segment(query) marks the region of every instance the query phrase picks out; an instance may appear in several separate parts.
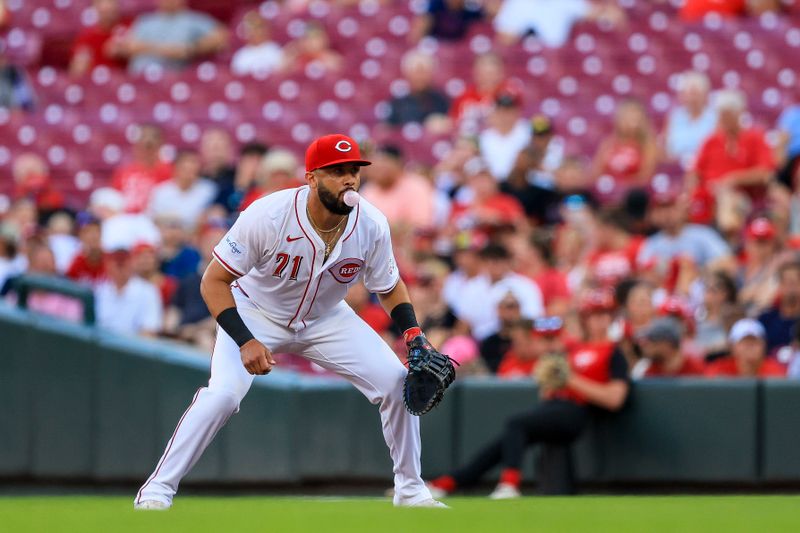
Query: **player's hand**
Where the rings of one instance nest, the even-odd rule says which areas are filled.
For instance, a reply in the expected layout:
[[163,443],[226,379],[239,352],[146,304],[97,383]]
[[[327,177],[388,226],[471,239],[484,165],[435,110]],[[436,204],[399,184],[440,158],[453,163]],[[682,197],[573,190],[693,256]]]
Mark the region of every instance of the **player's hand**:
[[246,343],[240,348],[241,360],[248,373],[255,375],[263,375],[269,373],[276,363],[270,350],[261,343],[254,339]]

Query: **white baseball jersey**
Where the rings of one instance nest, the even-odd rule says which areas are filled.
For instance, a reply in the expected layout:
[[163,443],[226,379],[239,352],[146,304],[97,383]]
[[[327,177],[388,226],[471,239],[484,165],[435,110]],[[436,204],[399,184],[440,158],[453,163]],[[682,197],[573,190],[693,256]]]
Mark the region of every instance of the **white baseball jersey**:
[[260,310],[276,322],[296,331],[303,329],[321,317],[343,299],[349,286],[363,276],[365,286],[370,292],[385,293],[394,288],[400,279],[392,249],[388,222],[381,212],[362,198],[350,214],[344,230],[329,257],[323,264],[325,245],[308,220],[306,207],[310,188],[304,186],[274,193],[257,200],[243,212],[230,230],[214,249],[214,258],[229,272],[240,277],[236,283]]

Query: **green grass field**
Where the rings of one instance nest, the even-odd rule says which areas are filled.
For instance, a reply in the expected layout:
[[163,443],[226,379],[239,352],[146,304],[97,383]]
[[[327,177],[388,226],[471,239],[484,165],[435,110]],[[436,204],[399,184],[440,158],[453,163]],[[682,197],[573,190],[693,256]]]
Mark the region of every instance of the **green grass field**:
[[184,497],[177,499],[174,508],[167,512],[133,512],[131,497],[59,496],[55,497],[0,497],[0,531],[11,533],[34,531],[39,532],[115,532],[268,532],[308,531],[321,533],[337,531],[356,532],[517,532],[635,532],[716,533],[749,532],[767,533],[800,531],[800,496],[703,496],[649,497],[591,496],[568,498],[525,498],[514,501],[492,501],[482,498],[453,498],[446,500],[453,509],[394,509],[387,500],[365,498],[231,497]]

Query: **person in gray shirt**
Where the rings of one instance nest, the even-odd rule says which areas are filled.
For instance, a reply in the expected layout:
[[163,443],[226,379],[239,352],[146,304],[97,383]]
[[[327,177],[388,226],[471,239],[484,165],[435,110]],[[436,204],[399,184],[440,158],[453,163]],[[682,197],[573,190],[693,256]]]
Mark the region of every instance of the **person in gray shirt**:
[[157,12],[140,15],[135,21],[122,44],[123,54],[130,58],[129,69],[131,73],[138,74],[151,65],[159,65],[166,69],[180,69],[188,65],[192,59],[219,51],[228,44],[228,32],[224,26],[208,15],[188,9],[185,0],[159,0]]
[[729,256],[731,251],[728,245],[718,233],[710,227],[687,222],[688,212],[688,198],[676,191],[662,191],[660,192],[651,192],[651,219],[659,231],[646,239],[638,253],[637,264],[642,265],[654,262],[665,264],[676,258],[685,257],[691,258],[695,265],[702,268],[711,262]]

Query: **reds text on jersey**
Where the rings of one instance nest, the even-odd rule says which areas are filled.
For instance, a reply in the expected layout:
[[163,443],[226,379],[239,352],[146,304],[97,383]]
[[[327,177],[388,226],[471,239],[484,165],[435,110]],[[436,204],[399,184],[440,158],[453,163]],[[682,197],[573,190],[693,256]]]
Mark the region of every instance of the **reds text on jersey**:
[[323,264],[324,244],[308,220],[306,206],[310,190],[307,185],[298,188],[280,191],[261,198],[247,208],[213,251],[214,258],[229,272],[240,277],[236,282],[243,292],[270,319],[296,331],[303,329],[343,299],[350,284],[363,278],[367,290],[383,294],[393,289],[400,279],[393,254],[388,223],[381,212],[362,198],[350,214],[343,232],[327,261]]

